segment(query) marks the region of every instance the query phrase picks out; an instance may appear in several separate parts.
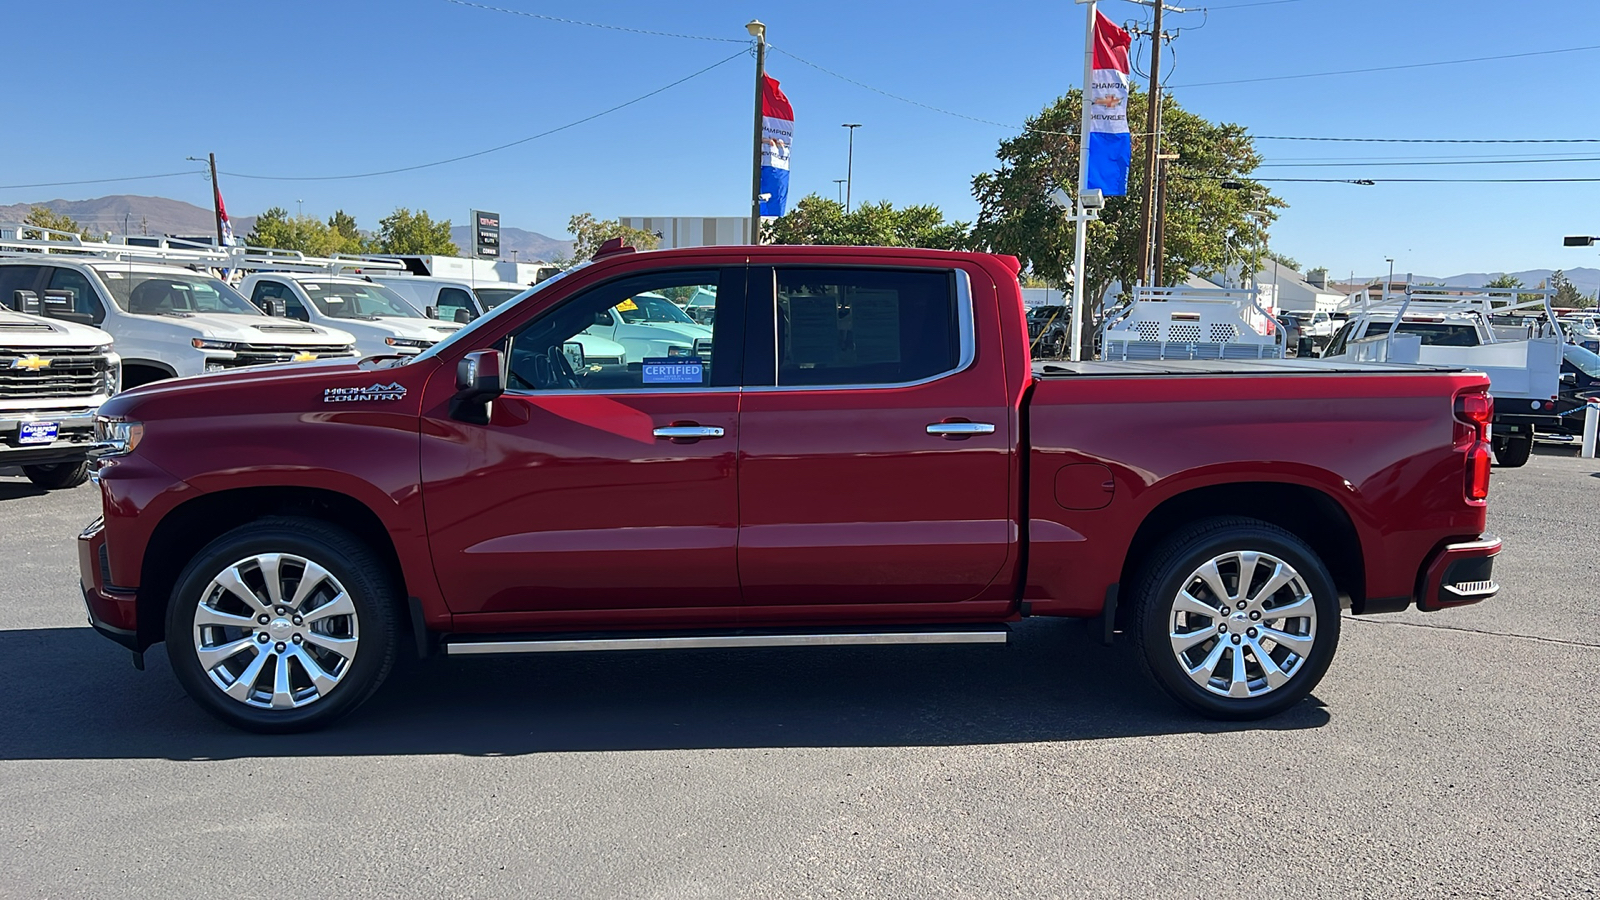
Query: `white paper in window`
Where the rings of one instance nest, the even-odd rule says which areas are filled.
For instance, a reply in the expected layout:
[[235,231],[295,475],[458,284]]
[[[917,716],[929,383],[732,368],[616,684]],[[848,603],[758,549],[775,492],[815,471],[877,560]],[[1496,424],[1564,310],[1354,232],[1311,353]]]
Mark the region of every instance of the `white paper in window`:
[[900,337],[900,320],[897,291],[858,291],[851,296],[852,320],[856,364],[897,363],[901,360]]
[[831,296],[790,296],[789,301],[789,353],[791,362],[802,365],[834,365],[837,361],[839,321],[837,300]]

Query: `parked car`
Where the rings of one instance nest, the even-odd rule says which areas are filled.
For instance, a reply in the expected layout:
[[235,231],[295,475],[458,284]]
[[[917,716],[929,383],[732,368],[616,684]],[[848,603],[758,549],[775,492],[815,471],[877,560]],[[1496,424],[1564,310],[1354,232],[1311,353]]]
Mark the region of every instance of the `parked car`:
[[1313,355],[1309,338],[1305,337],[1302,330],[1302,320],[1292,314],[1286,313],[1274,317],[1278,327],[1283,330],[1285,351],[1285,355],[1290,357],[1309,356]]
[[180,250],[82,242],[75,240],[0,240],[0,297],[11,298],[19,289],[41,297],[44,317],[96,327],[112,336],[121,359],[123,387],[134,387],[165,379],[249,366],[355,356],[354,338],[345,330],[267,317],[208,268],[226,264],[230,257],[219,251]]
[[0,297],[33,315],[16,312],[0,303],[0,466],[20,466],[24,475],[36,485],[49,489],[69,488],[83,483],[88,478],[88,457],[93,445],[94,412],[120,388],[120,367],[110,334],[92,327],[40,316],[43,300],[29,290],[5,290],[9,270],[0,268]]
[[265,271],[251,274],[244,279],[239,289],[262,311],[279,305],[288,318],[323,327],[337,327],[354,335],[356,349],[361,356],[388,355],[414,355],[460,329],[462,325],[429,319],[394,291],[359,276],[318,274],[302,272]]
[[453,323],[466,324],[487,310],[527,290],[529,285],[494,281],[488,282],[473,282],[452,278],[398,274],[369,274],[364,277],[399,294],[427,317]]
[[584,334],[608,339],[622,345],[626,352],[626,363],[641,364],[647,359],[692,354],[702,356],[710,356],[714,327],[700,324],[662,294],[646,291],[622,299],[612,308],[597,312],[593,323],[583,330]]
[[1299,327],[1301,340],[1289,346],[1299,347],[1299,356],[1320,356],[1344,322],[1340,315],[1326,311],[1310,310],[1284,311],[1281,318],[1293,318]]
[[[205,710],[239,727],[276,732],[318,727],[350,711],[379,688],[403,641],[424,655],[726,647],[1005,642],[1009,623],[1027,616],[1091,617],[1106,640],[1120,630],[1165,692],[1205,715],[1250,719],[1279,712],[1307,697],[1334,659],[1344,603],[1356,615],[1458,606],[1495,595],[1492,564],[1501,542],[1484,532],[1490,461],[1488,379],[1478,373],[1428,368],[1244,360],[1030,363],[1015,258],[933,250],[807,246],[712,247],[636,253],[612,241],[590,262],[542,284],[415,357],[319,364],[270,376],[243,371],[126,392],[105,404],[100,425],[112,460],[99,474],[104,514],[78,537],[82,586],[94,628],[137,653],[164,639],[175,677]],[[566,346],[601,314],[702,285],[716,289],[715,341],[701,353],[664,353],[609,379],[576,379]]]
[[1070,314],[1068,306],[1049,305],[1030,308],[1027,314],[1028,333],[1031,341],[1032,353],[1035,358],[1063,359],[1067,357],[1070,344]]

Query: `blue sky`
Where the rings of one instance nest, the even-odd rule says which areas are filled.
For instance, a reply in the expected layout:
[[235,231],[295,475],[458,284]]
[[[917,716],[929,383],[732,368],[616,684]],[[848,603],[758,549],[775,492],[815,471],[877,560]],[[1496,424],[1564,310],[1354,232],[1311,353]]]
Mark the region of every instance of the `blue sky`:
[[[9,125],[0,147],[0,185],[180,171],[186,156],[218,153],[224,196],[236,216],[279,205],[323,216],[342,207],[367,226],[399,204],[463,222],[470,207],[498,209],[506,224],[560,236],[569,215],[738,215],[748,213],[752,64],[745,56],[626,109],[517,147],[451,165],[367,179],[258,181],[237,174],[302,176],[358,173],[431,161],[513,141],[632,99],[740,51],[740,45],[596,29],[469,8],[441,0],[85,3],[13,4],[6,14]],[[1212,86],[1213,82],[1600,45],[1600,5],[1589,0],[1521,4],[1374,0],[1217,0],[1209,14],[1169,15],[1168,28],[1180,27],[1169,86],[1181,103],[1208,118],[1239,122],[1261,135],[1462,138],[1596,138],[1599,50],[1397,71]],[[1083,8],[1061,0],[989,0],[978,3],[785,2],[597,3],[574,0],[491,0],[495,6],[638,28],[742,40],[750,17],[765,20],[773,45],[877,88],[977,118],[1017,124],[1081,80]],[[1600,184],[1287,184],[1272,187],[1291,204],[1273,231],[1273,248],[1342,275],[1378,273],[1392,255],[1398,270],[1430,274],[1594,265],[1594,251],[1563,249],[1561,235],[1600,231]],[[952,217],[972,219],[971,175],[994,166],[996,142],[1014,132],[890,99],[773,53],[768,64],[797,109],[791,197],[814,191],[831,196],[846,167],[845,121],[860,122],[855,151],[855,199],[940,204]],[[1377,145],[1275,142],[1260,144],[1269,162],[1600,156],[1600,145]],[[1262,168],[1260,177],[1600,177],[1600,162],[1489,165]],[[108,184],[0,190],[0,204],[140,192],[207,204],[208,186],[199,175]],[[1143,18],[1148,11],[1124,0],[1105,0],[1101,8],[1118,23]],[[60,94],[21,85],[59,71]]]

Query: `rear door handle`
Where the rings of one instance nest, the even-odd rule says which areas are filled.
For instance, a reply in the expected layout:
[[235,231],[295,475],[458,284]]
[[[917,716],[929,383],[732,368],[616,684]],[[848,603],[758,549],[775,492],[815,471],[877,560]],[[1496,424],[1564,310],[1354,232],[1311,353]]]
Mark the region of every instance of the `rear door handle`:
[[963,422],[941,422],[927,425],[926,431],[930,435],[949,437],[968,437],[976,435],[986,435],[995,433],[996,426],[989,423]]
[[687,439],[701,439],[720,438],[725,436],[725,428],[713,426],[685,425],[683,426],[675,425],[671,426],[656,427],[653,431],[653,435],[657,438],[680,440]]

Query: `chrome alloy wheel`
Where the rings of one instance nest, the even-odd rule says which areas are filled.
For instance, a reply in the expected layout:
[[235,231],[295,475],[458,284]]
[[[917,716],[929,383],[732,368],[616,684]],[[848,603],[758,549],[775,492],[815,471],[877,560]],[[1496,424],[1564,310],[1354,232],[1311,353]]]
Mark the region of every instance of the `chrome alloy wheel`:
[[236,701],[252,707],[277,710],[301,708],[327,696],[348,675],[358,647],[359,626],[356,608],[346,590],[330,572],[309,559],[285,553],[260,553],[235,562],[214,576],[202,593],[193,620],[193,642],[200,665],[217,688]]
[[1317,615],[1313,595],[1304,578],[1287,562],[1269,554],[1255,551],[1232,551],[1215,557],[1194,570],[1185,580],[1171,606],[1169,635],[1172,651],[1189,678],[1212,694],[1233,698],[1249,698],[1267,695],[1291,681],[1304,667],[1315,640]]

